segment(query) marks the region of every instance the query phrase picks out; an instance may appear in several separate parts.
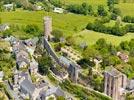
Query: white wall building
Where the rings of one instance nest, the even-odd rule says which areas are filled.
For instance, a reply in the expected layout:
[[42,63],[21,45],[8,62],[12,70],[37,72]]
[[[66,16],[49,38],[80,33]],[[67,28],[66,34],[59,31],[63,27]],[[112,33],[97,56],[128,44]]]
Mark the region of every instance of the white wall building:
[[64,11],[64,9],[56,7],[54,9],[55,14],[56,13],[63,13]]

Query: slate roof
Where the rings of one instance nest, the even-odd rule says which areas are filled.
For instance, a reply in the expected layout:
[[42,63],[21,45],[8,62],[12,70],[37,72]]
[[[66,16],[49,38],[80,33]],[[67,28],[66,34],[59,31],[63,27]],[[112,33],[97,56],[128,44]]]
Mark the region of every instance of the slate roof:
[[32,39],[25,40],[24,43],[29,46],[36,46],[36,44],[38,41],[39,40],[38,37],[36,37]]
[[71,61],[66,58],[62,56],[59,58],[60,61],[68,66],[70,65]]
[[128,87],[130,90],[134,89],[134,80],[130,80]]
[[34,85],[27,79],[25,79],[25,80],[21,82],[20,87],[26,91],[27,91],[27,93],[32,95],[35,89],[35,85]]
[[64,92],[58,87],[53,87],[45,91],[42,91],[41,93],[43,97],[45,97],[49,96],[53,94],[57,96],[65,96]]
[[34,60],[33,59],[31,63],[30,61],[30,68],[28,69],[33,69],[38,68],[38,63]]
[[113,67],[110,67],[106,68],[106,71],[104,71],[112,76],[116,77],[117,76],[122,75],[122,73],[118,71],[118,70]]

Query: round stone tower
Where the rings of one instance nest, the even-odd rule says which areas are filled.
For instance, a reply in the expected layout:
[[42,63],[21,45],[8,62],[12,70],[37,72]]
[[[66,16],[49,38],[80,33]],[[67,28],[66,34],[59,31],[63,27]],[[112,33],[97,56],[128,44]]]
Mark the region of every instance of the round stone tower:
[[44,35],[47,40],[51,34],[52,30],[52,18],[48,16],[45,16],[44,19]]

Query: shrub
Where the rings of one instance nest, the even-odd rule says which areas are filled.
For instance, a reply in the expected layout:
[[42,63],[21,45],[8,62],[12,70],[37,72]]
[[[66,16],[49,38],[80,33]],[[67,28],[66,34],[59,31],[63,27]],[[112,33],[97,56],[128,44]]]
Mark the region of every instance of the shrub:
[[29,25],[27,25],[24,29],[25,32],[30,34],[34,34],[39,32],[39,27],[37,25],[31,24]]
[[134,23],[134,17],[129,16],[125,16],[123,19],[124,22],[133,23]]

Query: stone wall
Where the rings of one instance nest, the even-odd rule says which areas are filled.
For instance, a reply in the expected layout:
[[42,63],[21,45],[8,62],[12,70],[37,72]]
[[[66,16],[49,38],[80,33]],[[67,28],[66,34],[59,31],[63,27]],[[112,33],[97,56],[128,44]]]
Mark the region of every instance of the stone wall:
[[46,38],[42,39],[44,40],[44,47],[47,51],[57,63],[61,65],[59,58],[49,43]]

